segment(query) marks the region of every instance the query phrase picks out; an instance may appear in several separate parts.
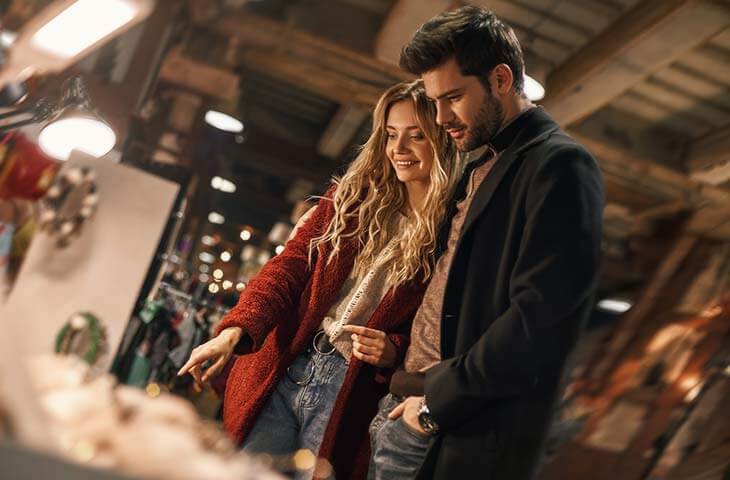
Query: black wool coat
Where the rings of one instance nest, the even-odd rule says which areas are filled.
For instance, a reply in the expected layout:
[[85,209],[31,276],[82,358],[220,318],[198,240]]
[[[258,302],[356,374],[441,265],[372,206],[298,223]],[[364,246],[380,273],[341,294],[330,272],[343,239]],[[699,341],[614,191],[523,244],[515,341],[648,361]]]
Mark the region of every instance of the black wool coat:
[[455,479],[518,480],[533,478],[560,386],[564,365],[592,308],[598,277],[604,195],[601,172],[590,153],[566,134],[540,107],[521,115],[494,139],[494,147],[502,154],[476,192],[465,221],[448,276],[441,322],[441,348],[443,361],[425,372],[425,399],[442,432],[433,438],[418,479]]

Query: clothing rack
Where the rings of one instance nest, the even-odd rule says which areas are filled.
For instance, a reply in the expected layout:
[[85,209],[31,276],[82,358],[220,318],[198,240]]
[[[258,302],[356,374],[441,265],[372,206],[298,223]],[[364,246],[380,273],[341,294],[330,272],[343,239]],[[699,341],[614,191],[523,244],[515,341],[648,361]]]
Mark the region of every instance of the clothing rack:
[[224,315],[229,312],[229,308],[223,307],[206,300],[202,300],[194,297],[193,295],[183,291],[165,282],[160,282],[158,286],[158,292],[164,292],[169,295],[174,296],[188,302],[190,306],[202,307],[210,309]]

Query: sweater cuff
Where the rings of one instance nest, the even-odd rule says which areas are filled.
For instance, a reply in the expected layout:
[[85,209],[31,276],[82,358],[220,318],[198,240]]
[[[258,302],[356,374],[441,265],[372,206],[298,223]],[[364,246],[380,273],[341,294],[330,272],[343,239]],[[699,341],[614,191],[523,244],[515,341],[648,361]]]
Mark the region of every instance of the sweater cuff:
[[386,384],[390,383],[391,378],[396,369],[402,365],[408,348],[410,343],[408,335],[396,334],[389,334],[388,337],[394,345],[396,349],[396,359],[392,367],[384,368],[377,368],[375,379],[377,383]]

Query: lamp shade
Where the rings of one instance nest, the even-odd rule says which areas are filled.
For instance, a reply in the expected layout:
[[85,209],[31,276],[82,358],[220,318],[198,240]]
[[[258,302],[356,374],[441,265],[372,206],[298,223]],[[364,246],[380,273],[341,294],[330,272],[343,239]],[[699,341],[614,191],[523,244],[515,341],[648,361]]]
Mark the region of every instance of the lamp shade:
[[543,99],[546,93],[545,85],[550,66],[546,61],[529,51],[526,51],[524,57],[525,64],[524,85],[524,92],[530,101],[537,101]]
[[78,108],[68,110],[44,127],[39,136],[38,142],[41,148],[46,154],[63,161],[67,160],[73,150],[78,150],[96,157],[100,157],[111,151],[116,142],[116,135],[109,125],[95,115]]
[[524,77],[524,89],[525,93],[530,101],[537,101],[542,99],[545,95],[545,89],[543,85],[534,78],[529,75],[525,74]]

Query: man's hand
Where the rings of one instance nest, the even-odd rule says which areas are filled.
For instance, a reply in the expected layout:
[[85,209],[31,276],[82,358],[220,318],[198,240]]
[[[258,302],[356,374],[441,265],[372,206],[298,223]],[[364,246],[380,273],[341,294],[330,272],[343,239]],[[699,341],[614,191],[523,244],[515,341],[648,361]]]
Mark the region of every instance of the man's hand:
[[[177,373],[178,376],[188,373],[192,375],[197,385],[201,386],[211,378],[219,373],[231,356],[236,345],[240,339],[242,334],[242,329],[238,327],[230,327],[222,331],[219,335],[205,343],[193,349],[190,358],[187,362]],[[208,361],[213,362],[211,366],[204,372],[202,370],[202,365]]]
[[406,426],[415,432],[427,437],[429,434],[422,429],[418,420],[418,414],[423,397],[419,396],[420,397],[408,397],[391,411],[388,417],[389,419],[394,420],[402,416]]
[[344,325],[343,330],[352,334],[351,337],[353,341],[353,355],[360,360],[381,368],[390,368],[395,366],[397,356],[397,352],[395,346],[383,331],[355,325]]

